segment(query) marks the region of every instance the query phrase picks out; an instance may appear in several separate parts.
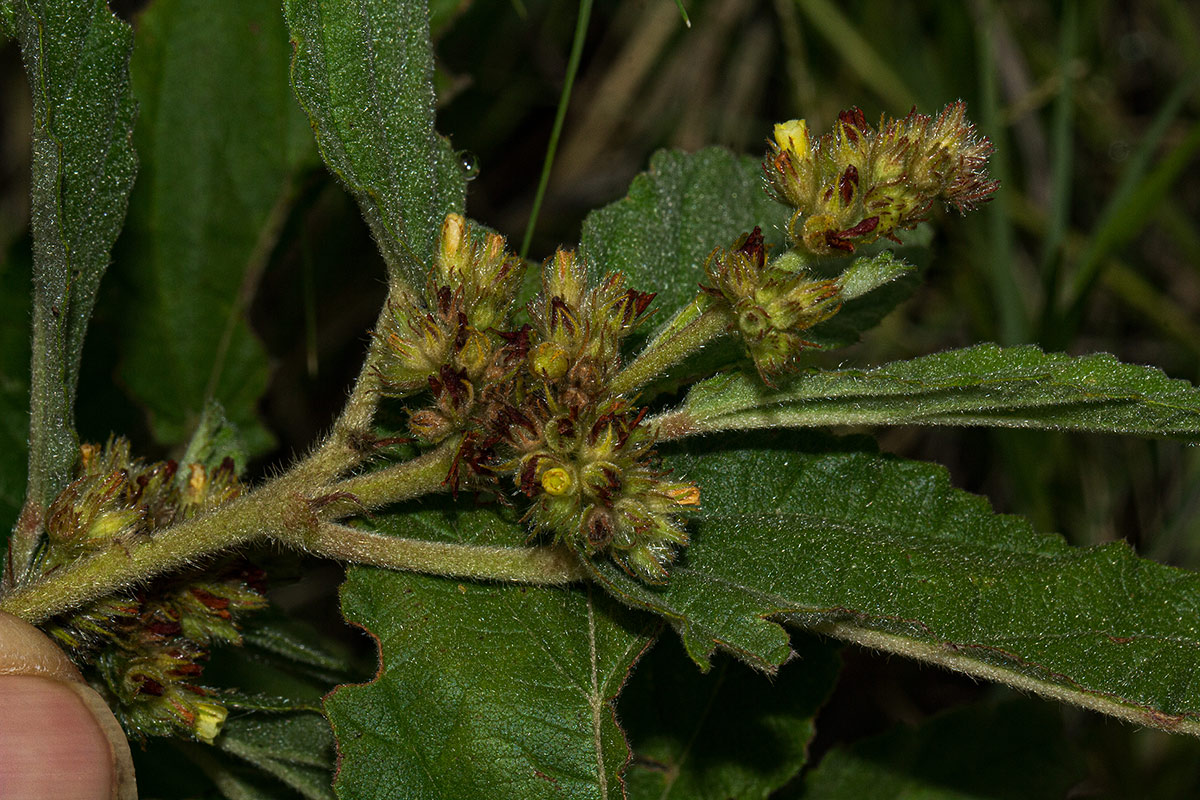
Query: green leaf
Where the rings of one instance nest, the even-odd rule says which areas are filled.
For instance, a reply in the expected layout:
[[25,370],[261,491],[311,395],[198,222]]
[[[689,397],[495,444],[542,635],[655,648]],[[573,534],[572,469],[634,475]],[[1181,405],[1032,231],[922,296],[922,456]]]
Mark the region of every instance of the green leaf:
[[994,515],[985,499],[953,489],[943,468],[852,450],[846,442],[823,439],[789,439],[774,433],[751,449],[690,453],[669,460],[676,472],[699,482],[703,506],[695,525],[693,542],[665,588],[644,586],[604,560],[589,562],[597,578],[626,603],[663,613],[678,629],[691,655],[702,664],[718,646],[769,672],[790,653],[783,621],[994,680],[1147,725],[1200,734],[1200,622],[1193,611],[1200,602],[1200,576],[1137,558],[1124,542],[1083,549],[1068,546],[1059,536],[1038,534],[1021,518]]
[[841,274],[850,281],[845,303],[837,314],[803,333],[804,339],[825,350],[847,347],[858,342],[862,334],[878,325],[883,318],[911,295],[920,284],[919,273],[909,265],[921,263],[927,253],[932,237],[932,228],[926,224],[905,235],[905,243],[882,242],[860,249],[857,256],[832,259],[819,271],[831,277]]
[[[341,763],[336,785],[340,797],[478,798],[621,798],[621,772],[630,754],[611,705],[634,662],[650,641],[658,621],[622,608],[600,591],[481,584],[355,567],[343,587],[343,610],[349,620],[365,627],[379,642],[381,665],[377,679],[363,686],[342,686],[327,699],[326,708],[338,740]],[[441,538],[513,543],[525,539],[523,527],[486,511],[464,513],[401,515],[379,521],[411,536],[427,531]]]
[[1086,767],[1078,753],[1069,745],[1059,710],[1047,704],[1025,699],[1010,699],[1002,703],[971,707],[937,716],[916,727],[903,726],[867,740],[830,751],[805,779],[804,800],[857,800],[868,797],[878,800],[1057,800],[1070,795],[1070,790],[1086,775]]
[[288,47],[276,1],[258,0],[214,5],[203,0],[165,0],[151,4],[139,19],[139,44],[132,62],[133,85],[142,109],[135,136],[143,161],[142,179],[134,193],[117,273],[127,286],[128,318],[120,373],[127,390],[147,409],[156,439],[177,446],[187,441],[210,400],[218,400],[239,429],[251,454],[271,447],[272,437],[257,419],[256,407],[269,379],[267,356],[247,322],[247,307],[295,192],[294,176],[317,159],[303,114],[296,108],[287,84]]
[[[78,454],[73,424],[75,396],[84,338],[101,278],[109,262],[111,248],[122,224],[137,162],[129,137],[136,110],[129,88],[128,64],[132,43],[132,29],[112,15],[104,0],[27,0],[12,7],[11,26],[20,47],[33,95],[32,191],[33,269],[34,280],[31,393],[29,499],[45,507],[68,481]],[[26,551],[31,542],[17,544]]]
[[218,749],[269,775],[304,797],[313,800],[332,798],[331,777],[334,760],[333,738],[328,723],[320,712],[312,710],[255,713],[247,716],[231,717],[215,743]]
[[839,279],[842,300],[851,300],[866,294],[897,279],[910,272],[913,266],[897,258],[891,250],[886,250],[874,255],[855,258]]
[[769,243],[781,244],[789,210],[769,198],[763,190],[759,160],[746,156],[739,157],[722,148],[712,147],[690,154],[679,151],[658,151],[652,156],[649,170],[635,178],[626,197],[588,215],[582,227],[581,248],[594,272],[600,276],[612,271],[624,272],[633,288],[656,292],[655,307],[662,322],[696,296],[699,284],[705,280],[704,263],[715,246],[730,247],[740,235],[759,225]]
[[449,146],[434,130],[433,64],[426,3],[409,0],[362,0],[356,3],[285,0],[284,9],[294,46],[292,77],[296,95],[310,119],[322,157],[355,196],[389,268],[390,277],[422,286],[441,222],[447,213],[464,209],[465,180],[460,163]]
[[1132,434],[1200,441],[1200,390],[1185,381],[1168,378],[1157,368],[1125,364],[1106,354],[1079,357],[1044,353],[1033,346],[1004,348],[989,344],[896,362],[868,370],[813,371],[799,376],[781,390],[771,390],[750,374],[723,375],[693,387],[675,421],[689,432],[760,428],[847,425],[977,425]]
[[638,665],[620,700],[619,711],[635,754],[626,776],[630,798],[713,800],[765,798],[799,772],[807,760],[807,750],[815,731],[813,719],[837,680],[839,661],[834,647],[814,637],[797,637],[795,655],[773,680],[729,658],[723,658],[706,674],[701,673],[673,639],[662,640]]
[[[210,470],[218,468],[227,457],[233,460],[237,474],[241,474],[245,468],[246,454],[238,432],[228,421],[220,404],[211,400],[206,406],[179,462],[184,465],[199,464]],[[182,471],[177,474],[177,480],[186,480],[186,473]]]

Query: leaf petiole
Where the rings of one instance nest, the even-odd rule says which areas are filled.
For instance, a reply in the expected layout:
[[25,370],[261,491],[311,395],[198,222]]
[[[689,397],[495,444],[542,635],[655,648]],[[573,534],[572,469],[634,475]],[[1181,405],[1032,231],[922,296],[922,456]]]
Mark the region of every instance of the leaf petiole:
[[633,392],[724,333],[732,325],[731,314],[725,306],[708,305],[703,296],[699,296],[679,312],[633,361],[616,376],[610,387],[612,394],[617,395]]

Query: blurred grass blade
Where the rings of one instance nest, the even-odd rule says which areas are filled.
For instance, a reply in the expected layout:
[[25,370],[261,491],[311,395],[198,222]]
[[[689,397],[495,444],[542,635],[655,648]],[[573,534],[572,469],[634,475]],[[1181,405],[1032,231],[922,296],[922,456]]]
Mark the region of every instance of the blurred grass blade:
[[1193,123],[1182,141],[1169,151],[1154,169],[1150,169],[1151,159],[1187,101],[1200,84],[1200,70],[1188,72],[1176,86],[1162,106],[1122,173],[1117,186],[1101,214],[1090,238],[1090,244],[1073,271],[1064,304],[1071,318],[1077,318],[1088,295],[1103,266],[1106,256],[1128,243],[1142,230],[1175,181],[1192,160],[1200,146],[1200,123]]
[[797,0],[797,4],[813,24],[830,42],[848,68],[857,74],[868,87],[875,91],[888,107],[897,113],[906,112],[916,104],[916,95],[861,34],[837,6],[827,0]]
[[675,3],[679,11],[681,17],[688,29],[692,27],[690,19],[683,2],[683,0],[675,0]]
[[1200,359],[1200,323],[1178,302],[1178,298],[1165,293],[1144,276],[1119,259],[1109,258],[1101,278],[1106,288],[1125,305],[1141,314],[1143,320],[1190,352],[1193,359]]
[[1057,71],[1060,83],[1054,106],[1051,139],[1051,158],[1052,168],[1048,222],[1043,238],[1040,264],[1043,280],[1046,311],[1051,309],[1058,290],[1058,278],[1063,256],[1062,250],[1067,232],[1071,199],[1074,150],[1073,134],[1075,91],[1074,66],[1078,51],[1078,1],[1068,0],[1064,5],[1059,42],[1059,53]]
[[104,0],[30,0],[12,5],[10,23],[20,48],[32,91],[33,110],[32,183],[33,276],[34,282],[29,473],[25,516],[10,544],[10,567],[20,572],[36,542],[41,511],[68,481],[78,453],[73,421],[79,368],[85,334],[100,283],[125,214],[137,166],[130,137],[136,110],[130,89],[128,68],[133,30],[111,14]]
[[543,163],[538,185],[519,253],[522,260],[527,257],[543,199],[550,177],[567,110],[578,70],[589,24],[593,0],[581,0],[571,49],[563,85]]
[[993,142],[995,149],[991,157],[989,172],[991,177],[999,180],[1002,188],[994,195],[985,211],[988,240],[979,259],[990,287],[996,322],[991,337],[1006,345],[1022,343],[1029,339],[1028,310],[1014,272],[1015,237],[1012,224],[1009,194],[1002,187],[1013,184],[1008,139],[1008,127],[1001,114],[998,68],[992,31],[999,23],[994,18],[1000,11],[992,5],[979,3],[974,28],[978,54],[982,101],[980,128]]

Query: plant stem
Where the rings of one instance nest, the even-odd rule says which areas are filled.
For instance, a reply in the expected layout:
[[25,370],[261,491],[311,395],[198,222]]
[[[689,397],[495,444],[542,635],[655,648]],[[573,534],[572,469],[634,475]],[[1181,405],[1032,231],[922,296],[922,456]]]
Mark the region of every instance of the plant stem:
[[[380,397],[379,378],[374,366],[380,357],[379,353],[380,343],[378,338],[372,337],[366,360],[356,380],[349,397],[330,434],[312,454],[291,469],[290,473],[300,480],[312,483],[322,483],[335,479],[337,475],[362,463],[368,455],[354,442],[358,436],[369,432]],[[390,298],[385,302],[373,330],[378,330],[384,314],[389,313]]]
[[287,524],[286,516],[281,514],[274,493],[263,490],[238,499],[216,511],[173,526],[141,541],[115,542],[107,548],[53,573],[37,583],[0,598],[0,609],[34,624],[126,587],[143,582],[173,568],[189,564],[220,551],[282,533]]
[[321,507],[321,498],[349,492],[366,509],[440,490],[456,449],[456,442],[449,442],[438,449],[396,466],[334,484],[312,484],[302,474],[290,473],[218,509],[170,527],[145,538],[116,542],[104,549],[0,599],[0,608],[35,624],[103,596],[146,581],[172,569],[191,564],[228,549],[269,539],[288,546],[305,547],[307,538],[325,522],[323,517],[353,513],[333,503]]
[[715,305],[702,310],[702,300],[698,297],[693,303],[683,309],[651,343],[627,366],[615,377],[610,387],[612,394],[625,394],[636,390],[701,348],[709,342],[724,333],[730,324],[729,311],[723,306]]
[[566,549],[554,547],[491,547],[402,538],[333,523],[324,523],[305,538],[305,547],[314,554],[353,563],[453,577],[525,583],[537,585],[561,585],[582,580],[585,574],[576,557]]
[[455,437],[445,442],[437,448],[409,461],[379,470],[348,478],[334,485],[330,491],[352,495],[360,509],[371,510],[418,496],[442,490],[458,449],[459,439]]

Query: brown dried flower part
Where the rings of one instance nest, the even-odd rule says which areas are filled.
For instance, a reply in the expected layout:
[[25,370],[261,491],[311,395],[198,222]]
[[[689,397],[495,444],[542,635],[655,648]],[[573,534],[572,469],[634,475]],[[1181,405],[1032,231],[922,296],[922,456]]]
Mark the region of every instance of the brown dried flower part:
[[[239,617],[266,605],[263,572],[244,563],[231,560],[201,577],[185,575],[155,583],[130,593],[104,598],[74,613],[51,620],[46,629],[82,667],[93,669],[103,690],[130,736],[183,735],[209,742],[218,734],[227,711],[211,691],[198,684],[211,646],[215,643],[240,644]],[[99,549],[128,543],[139,538],[153,538],[154,532],[220,506],[239,496],[242,490],[231,458],[213,467],[192,463],[183,468],[172,461],[147,464],[132,458],[127,441],[113,438],[105,448],[83,444],[78,475],[51,504],[47,517],[47,541],[35,566],[46,574]]]
[[979,136],[965,115],[965,104],[960,101],[946,106],[935,119],[912,110],[903,120],[881,118],[878,130],[869,125],[858,107],[842,112],[832,131],[813,141],[803,119],[776,124],[771,152],[762,166],[771,194],[797,210],[788,227],[793,244],[817,255],[847,254],[884,236],[898,242],[897,231],[912,228],[924,219],[937,198],[965,213],[988,200],[999,184],[987,176],[987,163],[993,146],[986,137]]

